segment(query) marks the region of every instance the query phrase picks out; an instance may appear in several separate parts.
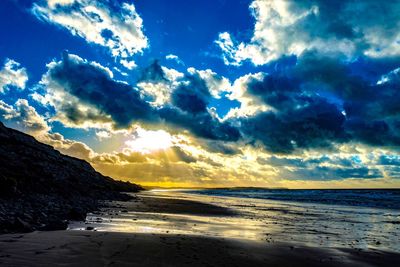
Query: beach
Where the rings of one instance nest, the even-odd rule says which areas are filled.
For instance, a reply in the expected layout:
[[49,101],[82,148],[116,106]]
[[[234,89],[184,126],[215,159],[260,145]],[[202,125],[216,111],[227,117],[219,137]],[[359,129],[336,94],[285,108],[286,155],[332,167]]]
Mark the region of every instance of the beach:
[[[72,222],[66,231],[35,232],[26,234],[8,234],[0,236],[0,266],[7,266],[397,266],[400,259],[398,240],[398,224],[392,222],[393,217],[398,219],[398,211],[340,206],[322,206],[314,204],[294,203],[197,195],[182,191],[154,190],[137,194],[136,198],[127,202],[109,202],[107,207],[96,213],[88,214],[86,222]],[[383,217],[392,223],[385,224],[376,223],[377,219]],[[360,212],[364,214],[361,218],[369,218],[370,222],[361,221],[355,214]],[[347,231],[340,235],[341,227],[348,227]],[[341,211],[346,216],[337,218]],[[392,228],[387,230],[389,224]]]

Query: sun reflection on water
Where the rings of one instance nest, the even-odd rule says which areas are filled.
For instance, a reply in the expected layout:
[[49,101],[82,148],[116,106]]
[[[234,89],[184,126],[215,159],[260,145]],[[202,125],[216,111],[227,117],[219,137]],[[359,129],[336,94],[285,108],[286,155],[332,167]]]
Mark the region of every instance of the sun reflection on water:
[[362,248],[377,248],[400,251],[400,229],[399,224],[390,223],[400,218],[400,211],[390,210],[317,204],[295,203],[249,199],[195,195],[182,192],[160,191],[143,193],[143,197],[157,196],[157,198],[176,198],[213,204],[229,208],[234,210],[239,214],[230,216],[218,216],[183,214],[133,211],[117,213],[113,210],[105,210],[98,214],[88,214],[86,223],[74,223],[70,225],[70,229],[77,230],[85,229],[88,224],[100,231],[108,231],[142,233],[192,235],[211,237],[233,238],[253,240],[265,242],[290,242],[313,246]]

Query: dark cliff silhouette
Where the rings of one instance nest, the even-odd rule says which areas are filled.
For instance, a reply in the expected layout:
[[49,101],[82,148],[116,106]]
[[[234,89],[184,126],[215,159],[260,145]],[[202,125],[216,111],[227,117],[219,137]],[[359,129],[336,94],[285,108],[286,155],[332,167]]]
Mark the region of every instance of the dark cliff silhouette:
[[50,146],[39,142],[31,136],[6,127],[0,121],[0,232],[11,232],[39,230],[65,229],[67,225],[67,220],[84,220],[87,212],[98,209],[102,200],[126,200],[132,197],[120,192],[135,192],[144,189],[140,186],[132,183],[114,180],[95,171],[89,163],[83,160],[64,155]]

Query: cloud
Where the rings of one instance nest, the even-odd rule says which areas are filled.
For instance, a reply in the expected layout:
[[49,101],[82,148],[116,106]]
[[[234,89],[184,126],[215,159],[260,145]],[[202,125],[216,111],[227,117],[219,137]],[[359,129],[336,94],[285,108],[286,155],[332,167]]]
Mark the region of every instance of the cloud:
[[377,164],[381,165],[390,166],[400,166],[400,157],[399,155],[387,154],[385,155],[381,155],[379,156]]
[[344,155],[342,154],[330,154],[332,155],[306,156],[299,157],[287,156],[278,157],[276,156],[271,156],[268,158],[258,158],[257,162],[262,165],[272,166],[278,170],[280,176],[285,179],[294,180],[310,180],[317,181],[326,180],[324,181],[347,179],[371,179],[382,178],[383,174],[376,162],[372,160],[368,160],[365,162],[361,160],[359,155],[355,154]]
[[20,89],[20,90],[25,89],[26,83],[28,80],[28,76],[27,72],[25,68],[21,67],[20,63],[17,62],[11,59],[6,59],[4,65],[0,71],[0,94],[6,92],[10,87],[14,87]]
[[250,9],[255,20],[254,32],[250,40],[243,42],[238,41],[228,32],[221,32],[216,43],[222,51],[225,64],[241,65],[243,61],[249,60],[256,65],[262,65],[286,55],[300,55],[306,50],[315,49],[322,53],[340,53],[352,58],[363,55],[375,58],[396,56],[400,56],[400,47],[398,43],[400,36],[398,29],[400,22],[398,14],[400,10],[400,5],[399,1],[380,2],[368,1],[356,2],[348,0],[335,3],[321,0],[311,1],[285,1],[275,0],[269,1],[255,0],[250,4]]
[[199,141],[198,141],[201,146],[209,152],[212,153],[218,153],[225,156],[241,154],[241,151],[238,144],[211,140],[201,140]]
[[176,55],[172,54],[169,54],[164,57],[168,60],[174,61],[178,64],[183,65],[185,65],[183,61]]
[[[205,80],[197,73],[188,73],[182,76],[166,68],[162,67],[156,62],[143,71],[142,79],[136,88],[126,83],[114,80],[111,71],[97,63],[87,61],[77,56],[64,53],[64,60],[57,62],[53,61],[48,66],[48,71],[43,77],[41,83],[43,93],[36,92],[34,98],[43,104],[52,107],[55,111],[55,115],[51,120],[57,120],[70,127],[89,127],[109,130],[128,129],[136,123],[142,123],[171,129],[171,126],[176,126],[181,130],[188,130],[193,134],[200,137],[217,140],[234,141],[239,139],[241,133],[227,122],[222,122],[208,110],[207,105],[212,96]],[[151,89],[164,88],[166,94],[159,94],[156,99],[151,98]],[[160,92],[153,90],[155,94]]]
[[198,160],[180,147],[178,146],[174,146],[170,149],[172,149],[173,153],[179,160],[180,161],[187,163],[192,163],[197,161]]
[[239,131],[228,122],[222,122],[209,111],[208,106],[209,102],[213,96],[223,91],[222,85],[230,86],[229,81],[225,78],[219,76],[210,70],[197,70],[193,68],[189,68],[187,73],[183,74],[166,68],[159,65],[158,61],[154,61],[150,66],[144,69],[138,86],[145,91],[147,95],[154,97],[149,101],[158,108],[156,112],[163,119],[167,125],[172,125],[181,130],[187,129],[193,134],[199,137],[216,140],[235,141],[239,139],[240,135]]
[[201,112],[192,113],[186,112],[174,107],[167,107],[159,110],[159,116],[163,119],[168,123],[176,127],[178,131],[187,129],[193,134],[198,137],[215,140],[228,141],[235,141],[239,140],[241,136],[239,130],[228,122],[221,122],[216,118],[212,117],[205,109]]
[[130,61],[123,59],[125,60],[120,60],[121,65],[122,65],[126,68],[130,70],[134,69],[136,67],[136,63],[134,61]]
[[148,82],[156,82],[154,83],[161,82],[167,82],[168,80],[162,66],[160,65],[158,60],[154,60],[152,63],[141,71],[141,76],[139,80],[139,81]]
[[379,169],[373,168],[362,167],[356,168],[341,168],[319,167],[318,166],[313,169],[295,169],[292,171],[288,172],[287,176],[283,176],[287,179],[302,180],[333,180],[354,178],[355,179],[373,179],[380,178],[384,175],[382,173]]
[[374,81],[362,76],[353,74],[351,66],[333,57],[323,56],[314,52],[307,52],[300,57],[295,69],[295,75],[303,80],[303,83],[309,83],[315,88],[319,88],[320,92],[327,92],[335,97],[346,118],[344,127],[353,140],[359,141],[372,145],[396,145],[400,144],[400,137],[398,133],[398,118],[400,114],[399,103],[399,97],[400,87],[398,82],[400,77],[398,69],[393,70]]
[[260,143],[268,150],[277,153],[290,153],[298,148],[303,149],[323,147],[329,148],[332,142],[341,142],[346,140],[346,135],[344,131],[344,127],[345,117],[336,105],[312,92],[306,92],[302,90],[300,82],[292,77],[277,73],[265,74],[262,80],[256,79],[248,79],[246,85],[248,94],[259,99],[270,108],[256,115],[239,119],[241,124],[241,129],[245,136],[253,140]]
[[309,99],[309,106],[298,109],[291,109],[280,113],[266,112],[251,118],[243,119],[241,128],[248,138],[252,138],[255,142],[259,142],[268,150],[277,153],[290,153],[297,149],[330,148],[332,143],[346,140],[343,124],[345,119],[342,113],[338,110],[336,106],[322,99]]
[[[324,55],[315,50],[305,52],[295,60],[291,61],[281,68],[277,67],[269,73],[248,74],[237,79],[234,83],[210,70],[197,70],[190,67],[185,74],[166,68],[155,61],[142,71],[137,87],[114,79],[111,71],[97,63],[87,61],[77,56],[65,53],[62,61],[48,63],[48,71],[42,80],[44,95],[35,98],[53,107],[56,114],[52,119],[60,121],[68,126],[97,128],[97,132],[105,131],[109,133],[119,129],[127,129],[139,124],[166,130],[174,134],[181,132],[221,143],[214,145],[216,151],[224,151],[227,155],[240,153],[240,150],[233,151],[226,143],[239,141],[270,152],[283,154],[298,153],[298,151],[320,150],[329,151],[336,149],[336,144],[356,143],[374,146],[396,146],[400,144],[398,119],[399,111],[397,102],[399,71],[395,69],[371,81],[352,72],[350,64],[331,55]],[[223,93],[227,94],[228,99],[241,101],[241,106],[231,111],[222,119],[218,117],[214,109],[209,107],[211,101]]]
[[249,143],[275,153],[293,153],[300,150],[324,149],[328,150],[334,148],[335,144],[352,142],[376,146],[390,146],[394,148],[400,144],[399,123],[400,110],[398,100],[400,96],[399,77],[400,73],[397,68],[385,74],[371,77],[361,75],[356,72],[353,65],[358,63],[349,63],[336,55],[328,55],[322,54],[315,50],[311,50],[304,53],[292,62],[276,67],[269,73],[249,74],[239,78],[234,82],[228,97],[239,101],[242,106],[230,110],[224,119],[239,129],[244,139]]
[[219,75],[210,69],[202,70],[198,70],[192,67],[188,69],[188,73],[189,73],[193,76],[197,76],[203,80],[208,89],[208,90],[213,98],[219,99],[220,98],[222,93],[229,92],[231,91],[231,85],[230,81],[226,78],[222,76]]
[[112,78],[112,74],[109,70],[94,62],[88,62],[76,56],[65,53],[62,61],[57,62],[53,62],[48,65],[48,71],[41,83],[45,86],[45,100],[55,108],[58,118],[69,124],[84,125],[85,122],[100,123],[111,123],[117,128],[127,128],[135,121],[150,121],[154,119],[153,111],[149,104],[142,99],[139,92],[131,86],[123,82],[117,81]]
[[235,80],[233,84],[230,89],[230,92],[226,95],[230,100],[234,100],[239,101],[241,107],[230,109],[228,113],[225,115],[224,119],[233,119],[243,117],[248,117],[253,116],[261,112],[268,110],[270,108],[264,104],[262,100],[257,97],[254,97],[248,90],[248,83],[256,81],[262,81],[266,73],[259,72],[254,74],[247,74]]
[[172,96],[172,104],[184,111],[192,114],[196,114],[203,113],[207,112],[207,106],[211,97],[211,95],[205,81],[196,75],[188,75],[185,77],[186,81],[173,91]]
[[140,77],[137,85],[140,90],[142,96],[151,106],[156,107],[161,107],[169,103],[171,94],[174,89],[178,84],[177,80],[184,75],[174,70],[171,70],[160,65],[158,60],[154,60],[150,65],[145,68],[141,69]]
[[158,60],[156,60],[146,68],[142,69],[140,77],[137,85],[141,90],[143,97],[147,101],[153,106],[159,108],[170,104],[172,92],[181,85],[184,80],[185,74],[178,71],[174,69],[170,69],[166,67],[160,65]]
[[4,101],[0,100],[0,115],[3,119],[15,124],[21,130],[30,134],[37,135],[41,135],[47,133],[50,129],[50,128],[46,121],[42,116],[38,114],[34,107],[30,106],[26,99],[18,99],[14,105],[7,105]]
[[99,131],[98,132],[97,130],[96,135],[99,140],[102,140],[107,139],[111,137],[111,133],[107,131],[103,130]]
[[84,143],[68,139],[65,139],[64,136],[58,133],[50,133],[40,139],[42,141],[52,146],[58,150],[62,153],[70,156],[75,157],[89,161],[95,154],[95,152],[85,144]]
[[14,107],[6,103],[2,100],[0,100],[0,114],[4,119],[8,120],[18,116],[17,113],[17,112]]
[[87,42],[97,44],[108,48],[113,56],[122,59],[121,64],[132,69],[135,65],[131,58],[134,54],[141,53],[148,45],[148,40],[143,31],[143,21],[137,12],[133,4],[125,3],[120,3],[116,1],[72,0],[49,0],[33,4],[32,10],[33,14],[38,18],[45,21],[68,29],[72,34],[84,38]]
[[[116,178],[144,183],[148,185],[162,184],[166,186],[185,186],[204,185],[213,186],[244,185],[250,182],[257,185],[284,186],[287,182],[306,181],[329,181],[333,183],[338,180],[347,181],[347,179],[363,179],[375,180],[387,175],[391,178],[399,177],[398,158],[396,154],[373,150],[367,151],[359,151],[360,154],[353,154],[346,149],[336,154],[322,156],[317,151],[309,154],[279,156],[268,154],[251,146],[243,146],[243,143],[233,143],[199,139],[189,136],[180,136],[168,135],[168,138],[172,139],[171,146],[144,152],[134,151],[131,146],[123,146],[120,151],[104,153],[97,153],[84,143],[66,138],[58,133],[51,133],[49,127],[38,127],[39,115],[34,113],[26,100],[20,100],[13,106],[0,102],[0,115],[6,111],[10,115],[9,119],[15,119],[19,122],[26,121],[26,126],[32,129],[31,133],[41,141],[51,145],[63,153],[72,156],[84,159],[91,163],[95,168],[103,173]],[[156,133],[154,137],[160,139],[158,135],[159,131],[149,131]],[[229,159],[229,166],[225,164]],[[46,125],[43,120],[41,124]]]

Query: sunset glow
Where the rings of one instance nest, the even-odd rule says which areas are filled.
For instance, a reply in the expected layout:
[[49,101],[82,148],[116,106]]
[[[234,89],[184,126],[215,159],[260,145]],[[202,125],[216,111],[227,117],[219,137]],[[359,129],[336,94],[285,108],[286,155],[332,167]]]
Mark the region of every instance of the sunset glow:
[[109,176],[146,185],[159,186],[209,187],[220,186],[247,186],[305,188],[389,188],[400,187],[400,88],[399,1],[390,1],[381,8],[385,18],[375,15],[375,1],[340,1],[340,5],[331,5],[326,1],[256,0],[234,1],[161,1],[27,0],[7,0],[1,2],[2,36],[0,43],[0,119],[5,125],[25,132],[69,155],[86,160],[100,172]]
[[148,131],[141,129],[136,130],[137,137],[131,140],[126,141],[126,145],[134,151],[145,153],[150,153],[159,150],[166,150],[172,146],[172,139],[171,135],[167,132],[162,130],[154,131]]

